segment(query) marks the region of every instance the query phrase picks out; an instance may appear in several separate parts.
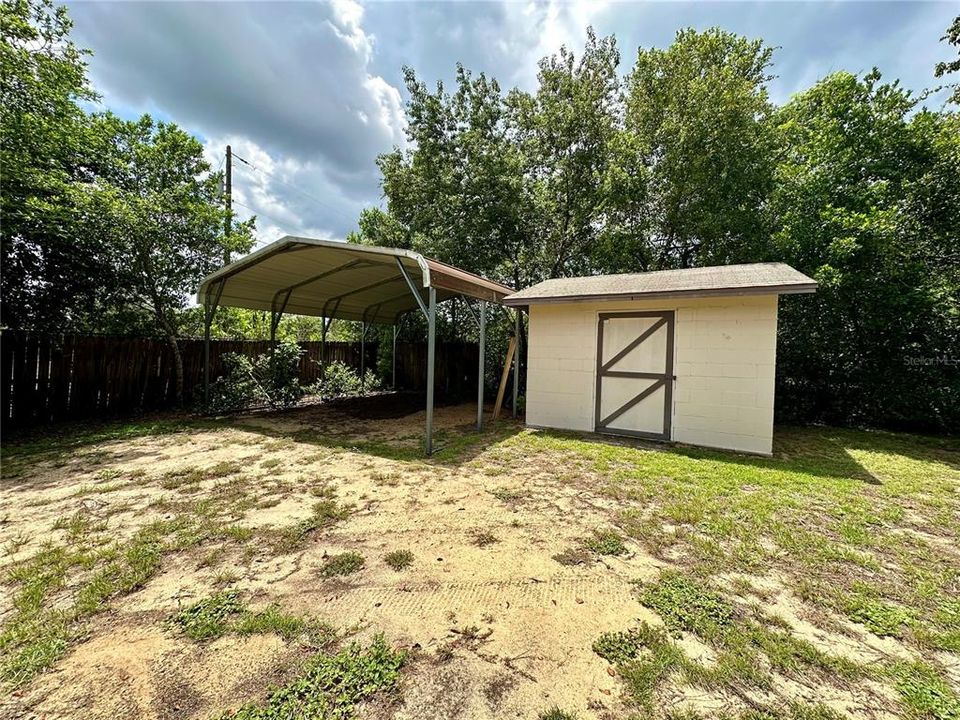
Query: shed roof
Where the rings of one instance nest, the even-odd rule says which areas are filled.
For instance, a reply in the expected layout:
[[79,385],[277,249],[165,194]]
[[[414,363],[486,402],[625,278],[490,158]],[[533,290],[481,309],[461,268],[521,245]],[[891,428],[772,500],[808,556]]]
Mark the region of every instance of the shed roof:
[[459,295],[496,302],[514,291],[508,287],[408,250],[360,245],[336,241],[287,236],[225,266],[203,279],[198,292],[198,303],[218,298],[221,305],[262,310],[280,310],[289,313],[391,324],[401,314],[417,308],[418,303],[399,268],[400,263],[418,288],[436,288],[438,302]]
[[669,297],[690,297],[804,293],[815,292],[817,285],[814,280],[784,263],[758,263],[750,264],[718,266],[636,273],[550,279],[507,296],[502,303],[511,306],[527,306],[532,304],[617,299],[639,299]]

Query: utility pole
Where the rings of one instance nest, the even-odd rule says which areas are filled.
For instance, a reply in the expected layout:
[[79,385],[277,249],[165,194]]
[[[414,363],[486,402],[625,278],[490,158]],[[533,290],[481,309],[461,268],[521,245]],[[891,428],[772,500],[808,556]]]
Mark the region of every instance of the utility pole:
[[[232,155],[231,146],[227,144],[226,149],[225,192],[225,208],[226,212],[225,223],[225,237],[229,237],[232,231]],[[229,264],[230,260],[230,252],[229,247],[225,247],[224,252],[224,264]]]

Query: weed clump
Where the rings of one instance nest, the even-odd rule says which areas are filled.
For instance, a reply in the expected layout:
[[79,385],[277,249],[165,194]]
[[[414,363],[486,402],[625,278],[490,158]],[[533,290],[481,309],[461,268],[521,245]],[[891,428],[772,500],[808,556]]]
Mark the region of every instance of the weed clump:
[[386,554],[383,559],[390,567],[396,571],[400,571],[411,565],[414,559],[413,553],[408,550],[397,550]]
[[904,628],[910,626],[914,620],[913,615],[902,608],[886,603],[879,599],[863,592],[855,592],[846,600],[845,607],[847,616],[855,622],[861,623],[872,633],[881,637],[889,636],[896,637],[902,637]]
[[600,555],[615,556],[625,554],[627,550],[622,538],[619,534],[612,530],[596,530],[592,537],[585,540],[584,545],[586,548]]
[[554,560],[562,565],[569,566],[583,565],[589,563],[593,558],[591,553],[584,548],[569,548],[553,556]]
[[489,531],[482,530],[480,531],[476,531],[473,535],[473,544],[481,548],[499,542],[499,538]]
[[631,629],[626,631],[605,633],[594,642],[592,648],[595,653],[613,665],[617,665],[625,663],[636,658],[646,645],[645,632],[637,629]]
[[920,719],[945,720],[957,720],[960,716],[960,697],[934,668],[922,662],[902,662],[895,665],[891,670],[897,690],[905,707],[907,717]]
[[365,560],[362,554],[354,551],[347,552],[330,556],[323,565],[320,570],[320,574],[324,577],[329,577],[346,575],[354,573],[358,571],[364,566]]
[[181,611],[174,617],[174,623],[179,626],[186,636],[198,642],[215,639],[225,634],[229,628],[230,617],[242,612],[244,607],[236,590],[226,590],[200,600]]
[[539,720],[577,720],[578,715],[562,710],[556,706],[544,712],[539,715]]
[[336,720],[347,720],[354,717],[354,709],[357,704],[396,687],[406,655],[403,651],[394,650],[387,645],[382,636],[378,635],[370,646],[364,649],[358,643],[353,643],[336,654],[319,653],[309,661],[303,674],[291,683],[273,691],[264,705],[250,704],[234,712],[223,715],[221,720],[277,720],[306,717]]
[[717,640],[729,629],[733,622],[734,614],[732,606],[719,595],[677,572],[664,572],[658,582],[648,587],[642,594],[640,598],[641,603],[659,614],[670,631],[677,636],[683,631],[689,631],[707,640]]

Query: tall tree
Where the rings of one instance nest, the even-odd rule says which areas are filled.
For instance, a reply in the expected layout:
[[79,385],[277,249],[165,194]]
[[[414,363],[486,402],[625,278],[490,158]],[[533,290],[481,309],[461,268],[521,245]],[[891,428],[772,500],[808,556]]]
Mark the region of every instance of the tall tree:
[[588,28],[586,43],[580,60],[569,48],[562,47],[558,54],[540,60],[537,91],[532,94],[516,91],[510,93],[508,100],[512,110],[532,202],[529,229],[537,279],[585,273],[592,270],[601,227],[599,221],[606,203],[605,180],[610,167],[611,144],[617,132],[621,98],[618,69],[620,57],[614,37],[598,38],[592,28]]
[[220,175],[212,174],[204,158],[202,143],[173,124],[157,122],[148,116],[129,122],[108,114],[94,117],[92,126],[102,153],[98,176],[88,188],[87,202],[92,210],[85,229],[107,239],[120,261],[114,269],[121,282],[123,304],[135,311],[145,311],[157,328],[168,340],[175,357],[178,400],[183,398],[183,367],[178,343],[180,314],[203,277],[221,266],[225,248],[233,252],[246,252],[252,246],[252,222],[238,225],[230,236],[223,235],[225,212],[220,203]]
[[523,209],[522,168],[518,148],[511,142],[504,103],[498,84],[483,74],[474,77],[460,65],[456,69],[456,89],[451,96],[440,82],[432,92],[408,67],[404,73],[409,94],[407,134],[411,149],[406,152],[397,149],[378,158],[390,217],[377,210],[364,212],[357,240],[415,248],[444,261],[469,266],[474,270],[517,283],[521,278],[521,251],[526,245],[523,233]]
[[[689,29],[678,32],[672,45],[665,49],[639,49],[634,69],[627,78],[626,123],[628,148],[637,154],[648,172],[645,222],[649,223],[649,269],[735,262],[754,257],[764,238],[761,209],[771,183],[771,148],[764,121],[772,109],[766,91],[773,51],[760,40],[751,40],[716,28],[701,32]],[[627,203],[636,202],[635,193],[625,197]]]
[[960,422],[960,372],[954,356],[960,344],[960,169],[960,123],[955,115],[917,110],[917,101],[896,83],[885,84],[876,70],[861,78],[841,71],[826,78],[779,109],[774,119],[780,147],[775,186],[770,205],[774,233],[772,259],[785,260],[821,283],[817,294],[800,302],[786,298],[781,307],[778,405],[786,415],[829,422],[920,425],[932,428],[956,428]]
[[[960,56],[955,60],[938,62],[934,69],[935,77],[940,78],[960,72]],[[960,15],[958,15],[941,39],[957,49],[960,55]],[[954,89],[950,99],[954,103],[960,104],[960,83],[954,83],[950,86]]]
[[64,7],[55,7],[50,0],[3,0],[0,9],[0,210],[0,259],[3,269],[0,291],[2,295],[2,325],[57,330],[81,325],[97,303],[98,294],[105,284],[104,268],[97,260],[102,249],[100,238],[78,235],[74,229],[80,211],[76,203],[75,189],[90,178],[87,119],[77,102],[96,97],[87,83],[84,53],[69,40],[71,22]]

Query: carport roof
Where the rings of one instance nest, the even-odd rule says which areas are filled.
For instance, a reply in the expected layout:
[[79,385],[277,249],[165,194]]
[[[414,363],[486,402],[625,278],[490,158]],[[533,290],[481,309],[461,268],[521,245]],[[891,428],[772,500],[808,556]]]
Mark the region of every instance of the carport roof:
[[198,292],[198,303],[215,302],[221,305],[315,316],[391,324],[402,314],[419,306],[399,266],[403,268],[424,300],[422,289],[435,287],[438,302],[459,295],[498,303],[514,290],[508,287],[408,250],[352,244],[344,242],[287,236],[224,267],[203,279]]
[[817,282],[782,262],[749,264],[705,267],[638,273],[550,279],[510,295],[503,300],[504,305],[525,307],[532,304],[572,302],[590,300],[622,300],[673,297],[695,297],[770,294],[815,293]]

